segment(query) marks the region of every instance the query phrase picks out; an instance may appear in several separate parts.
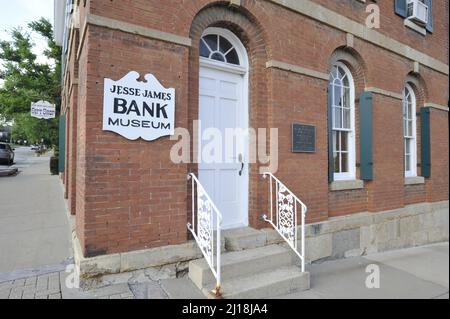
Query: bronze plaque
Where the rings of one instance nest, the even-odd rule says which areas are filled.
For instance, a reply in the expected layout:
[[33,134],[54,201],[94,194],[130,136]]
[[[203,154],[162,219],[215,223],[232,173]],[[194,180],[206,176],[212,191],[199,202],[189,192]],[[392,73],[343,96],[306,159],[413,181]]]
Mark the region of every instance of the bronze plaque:
[[297,152],[302,152],[311,153],[315,152],[316,148],[316,127],[313,125],[308,125],[304,124],[294,123],[292,126],[292,152],[296,153]]

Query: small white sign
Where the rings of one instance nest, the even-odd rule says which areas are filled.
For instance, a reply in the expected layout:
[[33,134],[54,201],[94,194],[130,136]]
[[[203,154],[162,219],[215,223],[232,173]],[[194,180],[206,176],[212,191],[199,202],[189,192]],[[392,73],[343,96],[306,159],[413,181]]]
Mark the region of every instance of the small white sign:
[[42,119],[46,119],[55,118],[55,105],[50,103],[46,101],[40,101],[33,103],[31,103],[31,116],[37,118]]
[[170,88],[166,89],[160,83],[152,74],[146,74],[142,82],[138,81],[139,75],[136,71],[132,71],[116,82],[105,77],[104,82],[103,123],[103,130],[112,131],[121,135],[128,139],[133,140],[140,138],[149,141],[155,140],[160,137],[174,134],[175,98],[175,88]]

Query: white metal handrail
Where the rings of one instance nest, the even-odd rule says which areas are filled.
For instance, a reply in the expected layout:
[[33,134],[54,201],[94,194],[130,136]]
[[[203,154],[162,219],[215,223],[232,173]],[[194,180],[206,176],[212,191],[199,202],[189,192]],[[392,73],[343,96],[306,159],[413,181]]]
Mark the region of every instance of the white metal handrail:
[[[307,206],[296,196],[278,179],[273,174],[266,172],[262,174],[265,179],[269,175],[269,192],[270,218],[265,214],[262,216],[265,221],[271,224],[274,228],[289,245],[291,247],[301,260],[301,271],[305,272],[305,218],[307,210]],[[297,213],[299,205],[301,209],[301,252],[298,251],[298,234],[297,230],[298,220]],[[275,209],[275,222],[274,219],[274,207]]]
[[[217,297],[220,297],[221,277],[221,229],[220,229],[222,218],[221,214],[199,181],[193,173],[189,173],[187,177],[191,181],[192,195],[192,223],[188,223],[187,227],[194,237],[216,280],[216,286],[214,292]],[[216,228],[214,233],[214,213],[216,216],[215,220]],[[216,247],[214,247],[214,240],[216,243]],[[215,254],[217,258],[213,258]]]

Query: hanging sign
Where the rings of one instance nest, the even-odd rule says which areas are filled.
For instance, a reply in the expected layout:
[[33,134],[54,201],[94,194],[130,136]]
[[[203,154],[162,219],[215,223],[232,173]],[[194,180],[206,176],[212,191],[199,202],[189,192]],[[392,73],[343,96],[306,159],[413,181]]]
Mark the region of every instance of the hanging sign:
[[31,103],[31,116],[37,118],[42,119],[46,119],[55,118],[55,105],[50,103],[46,101],[40,101],[33,103]]
[[160,83],[152,74],[146,74],[142,82],[138,81],[139,73],[132,71],[116,82],[105,77],[104,84],[103,123],[103,130],[111,131],[119,134],[130,140],[141,138],[148,141],[154,140],[160,137],[174,134],[175,98],[175,88],[170,88],[166,89]]

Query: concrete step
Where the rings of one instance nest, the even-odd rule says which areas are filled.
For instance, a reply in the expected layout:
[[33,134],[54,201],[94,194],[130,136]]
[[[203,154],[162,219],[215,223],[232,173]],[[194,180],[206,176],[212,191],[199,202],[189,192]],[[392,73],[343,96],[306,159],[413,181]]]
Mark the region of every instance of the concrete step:
[[222,232],[224,238],[225,246],[226,251],[237,251],[262,247],[266,245],[266,235],[264,232],[248,227],[239,228],[226,230]]
[[[291,293],[292,293],[310,289],[310,279],[309,272],[301,272],[297,266],[287,266],[264,272],[257,273],[250,276],[237,278],[223,282],[221,291],[222,293],[222,297],[226,299],[245,299],[268,298]],[[213,297],[206,288],[202,292],[209,298],[213,298]]]
[[[248,276],[267,271],[271,269],[276,269],[285,266],[293,265],[292,255],[287,248],[282,247],[279,245],[271,245],[253,249],[224,253],[221,260],[221,278],[223,283],[235,278]],[[200,259],[189,262],[189,277],[199,289],[205,288],[210,289],[214,288],[215,279],[205,259]]]

